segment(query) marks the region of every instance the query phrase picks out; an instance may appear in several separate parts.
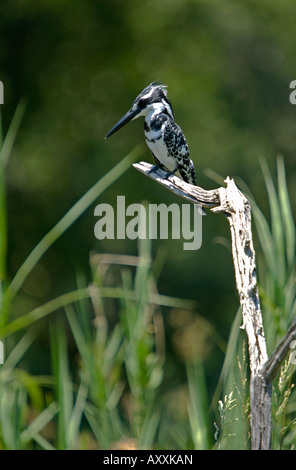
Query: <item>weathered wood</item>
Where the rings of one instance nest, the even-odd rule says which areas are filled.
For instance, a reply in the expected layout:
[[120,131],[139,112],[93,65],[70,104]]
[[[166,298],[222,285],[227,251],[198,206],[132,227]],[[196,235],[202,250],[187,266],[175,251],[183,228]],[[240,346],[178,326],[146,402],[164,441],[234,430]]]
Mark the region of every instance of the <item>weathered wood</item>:
[[251,217],[251,209],[248,201],[238,189],[232,179],[227,178],[225,191],[220,191],[220,206],[212,210],[216,212],[224,212],[229,222],[232,242],[232,252],[237,290],[240,298],[243,321],[241,328],[245,330],[248,337],[249,360],[250,366],[250,405],[251,449],[266,450],[270,448],[271,416],[271,389],[261,372],[263,366],[268,359],[257,283],[255,255],[252,238]]
[[215,190],[207,191],[201,188],[190,185],[175,176],[164,180],[165,172],[161,170],[150,173],[151,165],[142,162],[134,165],[135,168],[152,178],[178,195],[192,202],[208,208],[213,212],[221,212],[225,214],[230,225],[232,244],[232,251],[236,283],[242,311],[243,323],[242,327],[248,336],[250,369],[250,396],[251,418],[250,422],[251,430],[251,449],[269,449],[270,443],[271,411],[271,390],[260,371],[267,360],[267,353],[257,284],[255,254],[252,238],[250,205],[245,197],[238,189],[232,179],[226,178],[226,188],[222,187]]
[[211,208],[220,204],[219,190],[205,190],[200,187],[191,185],[185,182],[176,176],[172,176],[167,179],[165,179],[166,172],[160,168],[156,171],[149,173],[153,165],[144,162],[132,164],[135,168],[147,176],[155,180],[162,185],[179,196],[184,198],[188,200],[193,203],[202,205],[207,208]]
[[291,351],[291,342],[296,339],[296,319],[295,317],[287,331],[285,335],[279,344],[272,353],[269,358],[264,365],[262,369],[262,373],[267,383],[272,381],[276,375],[281,364],[285,358],[289,351]]
[[296,318],[292,323],[285,336],[268,359],[257,283],[255,253],[252,239],[251,216],[251,210],[249,202],[236,186],[233,180],[227,177],[225,181],[227,187],[221,187],[214,190],[205,190],[197,186],[193,186],[185,182],[176,176],[165,179],[166,174],[162,169],[149,173],[152,167],[148,162],[134,163],[135,168],[156,181],[179,196],[193,203],[209,209],[213,212],[221,212],[225,214],[229,222],[232,242],[232,252],[235,275],[236,285],[239,296],[242,313],[243,323],[241,327],[247,333],[248,341],[250,372],[250,412],[251,448],[255,450],[266,450],[270,449],[271,425],[271,383],[290,348],[290,342],[296,338]]

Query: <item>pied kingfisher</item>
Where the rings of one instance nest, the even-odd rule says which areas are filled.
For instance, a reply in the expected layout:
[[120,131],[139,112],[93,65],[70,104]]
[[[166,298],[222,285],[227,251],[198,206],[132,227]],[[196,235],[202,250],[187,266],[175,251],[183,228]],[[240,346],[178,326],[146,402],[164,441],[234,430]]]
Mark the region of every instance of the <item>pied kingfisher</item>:
[[196,176],[193,163],[189,156],[188,146],[184,135],[181,129],[175,122],[172,106],[167,96],[166,86],[161,83],[153,82],[142,91],[135,99],[130,109],[115,125],[104,138],[108,138],[128,122],[141,116],[145,116],[144,129],[146,142],[151,152],[156,163],[149,172],[155,171],[158,168],[165,168],[169,170],[166,174],[166,179],[178,171],[185,182],[196,185]]

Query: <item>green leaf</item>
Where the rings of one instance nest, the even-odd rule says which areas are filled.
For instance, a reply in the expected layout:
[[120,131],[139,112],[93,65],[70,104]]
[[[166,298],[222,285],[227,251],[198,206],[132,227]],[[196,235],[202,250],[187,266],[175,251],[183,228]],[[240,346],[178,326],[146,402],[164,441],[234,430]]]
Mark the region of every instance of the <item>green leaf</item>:
[[295,260],[295,225],[291,208],[286,179],[284,161],[280,156],[277,160],[278,186],[279,199],[282,217],[283,223],[284,232],[286,244],[286,248],[288,267],[290,269],[294,266]]
[[138,146],[124,158],[102,178],[77,201],[62,218],[42,239],[32,251],[16,273],[8,288],[8,293],[10,300],[14,297],[31,271],[40,259],[52,245],[85,211],[98,197],[101,194],[129,168],[131,164],[139,155],[140,146]]

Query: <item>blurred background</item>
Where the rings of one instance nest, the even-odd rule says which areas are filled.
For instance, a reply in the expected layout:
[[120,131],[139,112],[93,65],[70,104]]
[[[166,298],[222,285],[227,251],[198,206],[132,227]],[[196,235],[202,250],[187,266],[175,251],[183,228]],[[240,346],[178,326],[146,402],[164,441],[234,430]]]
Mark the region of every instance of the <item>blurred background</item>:
[[[295,107],[289,102],[289,83],[296,78],[295,2],[289,0],[252,2],[221,2],[213,0],[124,0],[47,1],[1,0],[0,5],[0,78],[4,85],[5,101],[1,109],[3,134],[8,130],[20,100],[26,101],[26,107],[6,170],[6,197],[8,228],[7,283],[11,280],[30,252],[81,196],[141,142],[137,160],[153,161],[144,143],[143,119],[135,120],[106,141],[105,135],[130,106],[137,94],[153,80],[160,80],[167,84],[176,119],[185,134],[197,173],[198,185],[210,189],[220,186],[226,176],[233,177],[239,185],[244,182],[269,221],[269,204],[259,159],[264,157],[274,180],[278,155],[283,155],[292,209],[295,213],[296,159]],[[197,355],[202,358],[209,403],[214,395],[224,359],[225,347],[239,304],[235,286],[228,224],[224,216],[208,213],[203,219],[203,242],[199,251],[183,251],[183,240],[155,240],[150,248],[151,260],[160,259],[156,287],[159,295],[193,301],[191,309],[160,307],[165,337],[162,394],[175,390],[173,403],[181,407],[185,399],[181,392],[186,381],[186,361]],[[102,193],[41,258],[24,282],[9,311],[9,321],[17,318],[58,296],[77,288],[78,278],[85,286],[93,282],[93,272],[89,261],[91,253],[138,256],[139,248],[136,240],[97,240],[94,235],[94,207],[100,203],[116,204],[116,195],[125,195],[127,204],[139,202],[164,203],[184,202],[131,167]],[[33,325],[38,334],[20,366],[33,376],[52,374],[48,331],[49,323],[65,315],[61,309]],[[118,306],[111,302],[104,309],[110,331],[118,321]],[[104,279],[105,286],[115,287],[120,284],[120,275],[113,267]],[[77,349],[67,328],[70,369],[75,367]],[[259,260],[262,250],[254,230],[255,246]]]

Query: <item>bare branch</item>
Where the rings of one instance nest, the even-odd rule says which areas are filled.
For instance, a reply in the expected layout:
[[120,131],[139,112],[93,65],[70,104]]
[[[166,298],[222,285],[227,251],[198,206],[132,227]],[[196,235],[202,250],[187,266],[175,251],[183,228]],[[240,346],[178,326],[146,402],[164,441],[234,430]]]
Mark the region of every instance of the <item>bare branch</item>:
[[291,346],[290,345],[292,341],[296,338],[296,317],[294,319],[282,340],[272,353],[269,358],[264,365],[262,369],[262,374],[267,382],[271,382],[274,378],[281,364],[290,350]]
[[255,254],[252,238],[251,219],[251,212],[249,202],[236,186],[233,180],[228,177],[225,181],[226,187],[208,191],[184,182],[176,176],[164,180],[165,172],[159,169],[155,172],[149,173],[152,166],[142,161],[134,167],[170,190],[193,203],[209,208],[213,212],[223,212],[229,221],[232,243],[232,252],[236,283],[242,309],[243,323],[241,328],[245,330],[248,337],[250,369],[251,437],[251,449],[269,449],[271,429],[271,388],[262,374],[262,369],[268,358],[257,284]]
[[195,204],[199,204],[205,207],[210,208],[220,205],[220,197],[219,192],[220,188],[216,190],[205,190],[197,186],[194,186],[185,182],[176,176],[172,176],[168,179],[165,179],[166,172],[159,168],[159,169],[150,173],[149,172],[153,166],[149,163],[143,162],[132,164],[136,169],[144,174],[149,177],[153,179],[165,187],[179,196],[184,198]]
[[257,282],[255,256],[252,237],[250,204],[243,194],[237,188],[233,180],[227,177],[225,181],[226,187],[221,187],[214,190],[208,190],[188,184],[176,176],[165,179],[166,174],[162,169],[149,173],[153,165],[143,162],[134,164],[135,168],[171,191],[194,204],[198,204],[214,212],[221,212],[225,214],[229,222],[232,242],[232,252],[236,284],[242,309],[243,323],[241,328],[245,330],[248,338],[250,369],[251,435],[251,449],[269,449],[271,432],[271,383],[291,346],[291,341],[296,339],[296,317],[284,337],[268,360]]

